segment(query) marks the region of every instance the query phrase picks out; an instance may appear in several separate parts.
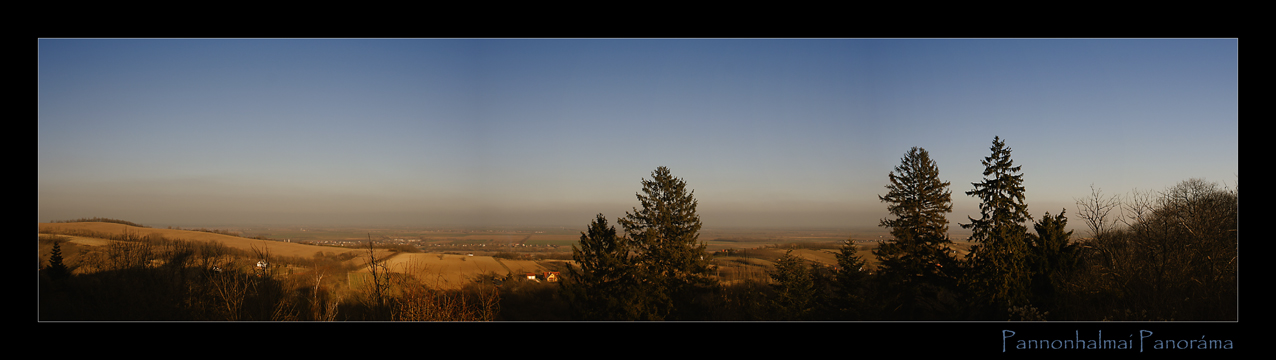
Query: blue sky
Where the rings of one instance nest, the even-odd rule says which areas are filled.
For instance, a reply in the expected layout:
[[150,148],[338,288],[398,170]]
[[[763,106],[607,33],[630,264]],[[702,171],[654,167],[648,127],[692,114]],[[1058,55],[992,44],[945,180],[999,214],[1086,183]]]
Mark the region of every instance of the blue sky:
[[951,228],[977,213],[977,200],[963,194],[982,178],[982,164],[995,135],[1004,139],[1024,174],[1030,214],[1075,212],[1074,199],[1088,195],[1091,183],[1110,194],[1162,189],[1192,177],[1235,187],[1238,175],[1238,45],[1233,39],[182,39],[42,39],[38,41],[38,220],[104,216],[149,224],[190,226],[289,224],[449,226],[453,225],[586,226],[600,211],[613,220],[639,204],[634,195],[656,167],[667,166],[694,190],[705,227],[871,227],[888,214],[877,196],[885,193],[888,174],[912,146],[927,148],[955,196]]

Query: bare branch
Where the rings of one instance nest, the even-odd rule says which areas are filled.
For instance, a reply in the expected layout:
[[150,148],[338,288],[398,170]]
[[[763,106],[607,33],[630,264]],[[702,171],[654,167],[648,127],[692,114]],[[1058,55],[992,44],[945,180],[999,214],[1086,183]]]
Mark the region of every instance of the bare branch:
[[1091,184],[1092,193],[1090,197],[1082,199],[1075,199],[1078,206],[1078,216],[1082,218],[1088,227],[1093,238],[1098,238],[1100,235],[1112,230],[1115,223],[1108,218],[1113,210],[1120,211],[1121,206],[1120,197],[1117,195],[1106,197],[1102,194],[1102,190]]

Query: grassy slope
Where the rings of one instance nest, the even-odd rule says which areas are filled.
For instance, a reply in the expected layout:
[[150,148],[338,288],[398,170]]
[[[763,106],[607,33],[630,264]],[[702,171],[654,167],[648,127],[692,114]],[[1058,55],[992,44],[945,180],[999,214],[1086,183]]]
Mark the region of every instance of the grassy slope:
[[[229,247],[250,251],[255,247],[259,249],[267,248],[272,255],[306,257],[311,257],[318,251],[336,253],[359,252],[359,250],[273,241],[258,240],[226,235],[196,231],[134,227],[122,224],[95,222],[83,223],[39,223],[39,231],[43,232],[47,230],[57,229],[68,230],[83,230],[119,234],[126,230],[144,237],[150,234],[158,234],[166,238],[171,239],[194,241],[213,241],[221,243]],[[386,256],[390,253],[386,250],[378,249],[378,257]]]

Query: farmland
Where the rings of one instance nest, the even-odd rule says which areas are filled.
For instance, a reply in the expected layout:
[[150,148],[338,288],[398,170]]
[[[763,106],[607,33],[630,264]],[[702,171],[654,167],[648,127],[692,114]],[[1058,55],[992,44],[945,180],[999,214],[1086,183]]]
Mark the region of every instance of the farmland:
[[[579,230],[562,228],[530,229],[401,228],[338,228],[308,227],[238,228],[222,231],[242,234],[237,236],[201,231],[136,227],[114,223],[85,222],[81,223],[40,223],[39,232],[61,234],[74,244],[91,247],[109,243],[100,234],[117,234],[128,231],[140,237],[155,236],[193,241],[214,241],[239,250],[268,249],[273,256],[308,258],[326,252],[329,257],[348,253],[351,266],[361,266],[366,260],[364,255],[369,238],[379,245],[393,244],[404,245],[420,252],[377,250],[377,257],[386,260],[390,271],[412,275],[442,288],[456,288],[485,274],[509,275],[562,269],[561,263],[570,259],[571,246],[579,240]],[[764,279],[772,261],[793,249],[793,254],[809,261],[830,266],[836,266],[835,252],[850,232],[857,247],[857,254],[866,259],[870,269],[877,265],[871,252],[884,233],[876,229],[862,229],[856,232],[843,229],[792,230],[708,229],[701,235],[723,279],[734,278]],[[968,251],[969,245],[959,240],[954,249],[962,255]],[[245,238],[241,236],[261,237],[269,240]],[[95,236],[82,236],[76,234],[99,234]]]
[[254,248],[262,249],[267,248],[275,256],[312,257],[317,251],[343,253],[357,251],[353,249],[340,249],[283,241],[270,241],[198,231],[137,227],[112,223],[94,222],[84,222],[82,223],[39,223],[39,233],[45,233],[74,236],[73,240],[89,245],[105,245],[101,236],[85,236],[81,234],[119,235],[128,232],[140,237],[159,236],[171,239],[177,239],[202,242],[213,241],[235,249],[250,251]]
[[[268,250],[272,256],[308,259],[321,255],[331,258],[342,257],[346,266],[366,273],[366,245],[369,238],[379,245],[394,244],[406,245],[418,252],[376,249],[377,258],[384,259],[390,272],[411,275],[428,285],[443,289],[458,289],[483,277],[504,277],[563,270],[570,261],[571,247],[579,239],[579,231],[574,229],[537,229],[351,228],[294,227],[224,229],[217,232],[137,227],[113,223],[84,222],[80,223],[40,223],[39,232],[59,234],[79,249],[72,259],[80,259],[79,253],[108,245],[110,241],[103,238],[105,234],[123,234],[126,230],[137,237],[160,236],[165,238],[204,242],[213,241],[241,251]],[[846,231],[822,230],[768,230],[727,229],[706,231],[702,236],[714,257],[715,275],[726,281],[750,279],[765,281],[772,262],[794,247],[794,254],[812,262],[832,266],[836,265],[834,254]],[[877,263],[870,253],[875,246],[875,233],[856,239],[860,256],[868,260],[870,267]],[[41,261],[48,260],[50,247],[41,247]],[[306,264],[291,264],[290,269],[304,273]],[[261,237],[269,240],[245,238],[241,236]],[[224,235],[237,232],[243,236]]]
[[490,281],[493,276],[504,279],[517,275],[528,273],[542,273],[548,269],[534,261],[501,259],[489,256],[476,256],[435,253],[400,253],[387,259],[386,266],[392,272],[412,275],[427,285],[442,289],[458,289],[467,284],[479,281]]

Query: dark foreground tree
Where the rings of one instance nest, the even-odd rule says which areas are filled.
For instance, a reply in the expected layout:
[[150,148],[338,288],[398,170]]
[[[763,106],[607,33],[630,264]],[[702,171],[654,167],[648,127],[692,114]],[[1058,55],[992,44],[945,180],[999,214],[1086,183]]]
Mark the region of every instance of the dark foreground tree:
[[970,223],[960,225],[964,228],[974,230],[970,240],[976,243],[966,261],[967,269],[962,282],[974,297],[978,305],[989,306],[989,310],[999,313],[1013,307],[1029,306],[1029,296],[1031,272],[1028,263],[1029,250],[1026,228],[1022,223],[1031,220],[1025,201],[1025,190],[1023,186],[1023,176],[1020,172],[1021,166],[1015,166],[1010,157],[1011,151],[999,137],[995,137],[991,150],[992,154],[981,161],[985,168],[983,182],[972,183],[975,189],[965,193],[980,199],[981,219],[969,218]]
[[833,312],[836,318],[831,320],[868,320],[876,313],[870,306],[868,299],[870,279],[866,261],[860,256],[856,254],[857,249],[852,240],[848,239],[843,244],[835,255],[837,260],[837,270],[835,274],[836,285],[838,289],[837,294],[833,299],[835,308]]
[[63,258],[60,247],[60,241],[54,241],[52,252],[49,262],[50,263],[46,270],[46,271],[50,278],[55,279],[61,279],[70,275],[70,271],[63,261]]
[[1031,282],[1032,294],[1031,302],[1046,311],[1051,311],[1057,307],[1056,301],[1058,292],[1062,291],[1068,278],[1075,271],[1079,258],[1079,245],[1070,241],[1073,231],[1065,230],[1068,220],[1063,210],[1057,216],[1051,216],[1048,212],[1033,226],[1037,234],[1029,234],[1030,243],[1032,251],[1029,263],[1033,274]]
[[683,180],[672,176],[667,168],[662,166],[657,168],[652,174],[652,180],[642,180],[643,190],[636,195],[643,208],[626,213],[626,217],[619,220],[625,231],[635,253],[640,275],[640,286],[648,300],[644,308],[644,318],[651,320],[678,319],[689,319],[697,316],[694,300],[714,283],[708,272],[708,263],[705,259],[705,245],[697,240],[702,224],[696,212],[697,202]]
[[802,258],[793,255],[791,249],[781,258],[776,261],[774,268],[769,274],[776,292],[776,297],[771,301],[772,307],[780,320],[808,320],[808,316],[812,314],[816,304],[816,287],[811,268]]
[[618,237],[614,226],[609,226],[603,214],[598,214],[595,220],[589,225],[588,232],[582,232],[580,239],[580,246],[573,245],[573,258],[578,266],[568,266],[568,275],[562,285],[563,293],[571,305],[576,318],[590,320],[637,320],[642,312],[637,285],[636,268],[632,261],[629,247],[625,239]]
[[950,247],[951,241],[948,236],[948,221],[945,214],[952,211],[950,183],[940,181],[938,168],[926,150],[914,146],[889,175],[888,193],[878,199],[889,204],[888,211],[896,218],[881,220],[880,226],[890,228],[893,239],[875,249],[874,253],[880,262],[878,274],[886,286],[884,290],[893,297],[885,301],[899,304],[892,316],[907,318],[933,318],[944,310],[938,301],[941,292],[951,291],[955,284],[956,257]]

